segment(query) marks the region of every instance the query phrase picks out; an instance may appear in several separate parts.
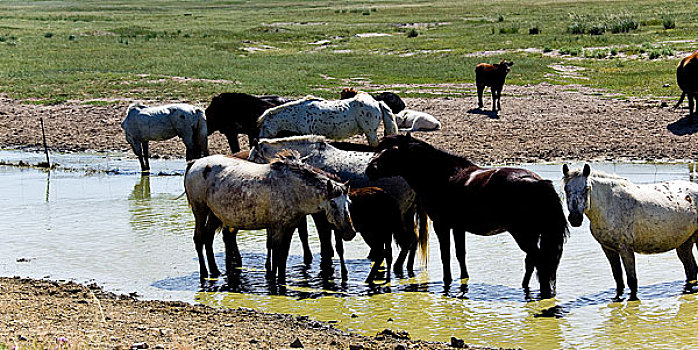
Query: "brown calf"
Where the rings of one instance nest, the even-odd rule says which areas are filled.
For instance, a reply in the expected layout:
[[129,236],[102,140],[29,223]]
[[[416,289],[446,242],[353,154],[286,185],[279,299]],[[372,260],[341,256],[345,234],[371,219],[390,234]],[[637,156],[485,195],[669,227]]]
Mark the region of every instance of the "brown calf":
[[[694,106],[697,99],[698,101],[698,49],[694,53],[682,59],[677,67],[677,83],[682,92],[680,99],[674,107],[675,110],[683,101],[684,97],[688,97],[689,107],[689,115],[694,116]],[[698,107],[695,111],[698,112]]]
[[475,69],[476,75],[476,83],[478,95],[478,107],[483,109],[483,91],[486,86],[490,86],[492,94],[492,110],[494,111],[501,110],[500,100],[501,98],[501,93],[505,80],[507,74],[511,71],[511,66],[515,63],[503,60],[498,64],[491,64],[481,63],[477,65]]

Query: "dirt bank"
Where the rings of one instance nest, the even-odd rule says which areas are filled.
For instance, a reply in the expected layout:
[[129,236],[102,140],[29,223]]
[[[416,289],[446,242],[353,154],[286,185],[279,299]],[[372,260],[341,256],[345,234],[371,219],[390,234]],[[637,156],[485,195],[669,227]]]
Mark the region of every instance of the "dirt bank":
[[[662,106],[662,102],[672,106],[676,99],[658,100],[623,99],[617,96],[608,96],[580,86],[558,86],[543,84],[532,86],[506,86],[502,100],[503,111],[497,115],[475,109],[477,99],[471,95],[458,98],[405,99],[408,108],[428,112],[440,119],[443,125],[442,131],[418,134],[423,138],[442,148],[468,157],[481,164],[571,160],[673,160],[698,158],[698,122],[694,125],[685,117],[686,109],[673,110]],[[128,103],[124,101],[104,106],[79,103],[70,103],[48,106],[33,105],[0,97],[0,147],[37,147],[42,144],[38,117],[45,119],[50,147],[57,150],[111,150],[130,151],[120,126]],[[184,156],[183,144],[176,140],[151,143],[151,152],[157,156]],[[212,153],[227,153],[227,144],[222,136],[217,133],[210,140]],[[489,107],[489,95],[484,102]],[[356,142],[366,142],[361,138],[356,138]]]
[[0,349],[3,343],[10,347],[17,345],[17,349],[25,348],[72,349],[92,348],[121,349],[137,348],[164,349],[274,349],[291,348],[297,339],[305,349],[440,349],[450,348],[447,344],[399,339],[388,336],[365,337],[337,330],[329,324],[295,316],[276,314],[267,314],[248,309],[236,309],[224,310],[178,302],[146,301],[104,292],[97,286],[83,286],[78,284],[14,278],[0,278]]

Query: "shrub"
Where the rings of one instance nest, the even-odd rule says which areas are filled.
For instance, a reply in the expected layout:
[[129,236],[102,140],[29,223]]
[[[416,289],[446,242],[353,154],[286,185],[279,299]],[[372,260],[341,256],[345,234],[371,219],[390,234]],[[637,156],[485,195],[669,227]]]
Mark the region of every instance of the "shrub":
[[638,28],[639,23],[632,19],[626,18],[624,19],[616,20],[610,23],[609,27],[612,33],[627,33]]
[[417,30],[413,28],[407,32],[407,37],[409,38],[413,38],[418,36],[419,34]]
[[73,41],[76,39],[75,35],[72,35],[72,34],[68,36],[68,40]]
[[535,35],[540,34],[541,31],[540,30],[537,25],[533,27],[529,28],[529,35]]
[[46,38],[50,38],[54,36],[54,34],[50,32],[48,32],[44,34],[45,39]]
[[669,17],[664,17],[663,20],[663,26],[665,30],[668,29],[674,29],[676,26],[675,21],[673,18]]
[[543,49],[543,52],[546,53],[551,52],[553,51],[551,47],[547,46],[546,45]]
[[498,22],[503,22],[504,20],[503,14],[502,16],[501,13],[498,17]]
[[589,28],[589,34],[594,35],[602,35],[605,33],[606,29],[605,25],[603,24],[597,24]]
[[500,34],[517,34],[520,28],[513,26],[509,28],[500,28],[499,31]]
[[587,29],[585,24],[581,22],[574,22],[568,26],[568,32],[572,34],[575,34],[580,35],[585,33]]

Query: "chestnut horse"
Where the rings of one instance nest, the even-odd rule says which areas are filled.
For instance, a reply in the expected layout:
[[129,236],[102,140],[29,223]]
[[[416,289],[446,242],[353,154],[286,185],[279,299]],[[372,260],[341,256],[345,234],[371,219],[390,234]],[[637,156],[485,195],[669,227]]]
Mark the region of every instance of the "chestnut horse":
[[698,97],[698,49],[694,53],[682,59],[677,67],[677,83],[682,92],[680,99],[674,107],[675,110],[683,101],[684,97],[687,97],[689,105],[689,116],[694,117],[694,106]]
[[525,169],[509,168],[486,169],[477,166],[465,158],[439,150],[424,141],[413,138],[409,134],[385,137],[377,148],[378,153],[367,166],[366,174],[373,179],[389,176],[402,176],[418,195],[433,223],[440,245],[444,283],[450,283],[452,279],[450,268],[450,232],[452,228],[462,278],[469,278],[465,261],[465,231],[485,237],[508,231],[526,254],[525,271],[522,287],[526,290],[534,268],[538,273],[541,299],[555,295],[556,274],[568,228],[561,201],[551,181],[542,179],[539,175]]

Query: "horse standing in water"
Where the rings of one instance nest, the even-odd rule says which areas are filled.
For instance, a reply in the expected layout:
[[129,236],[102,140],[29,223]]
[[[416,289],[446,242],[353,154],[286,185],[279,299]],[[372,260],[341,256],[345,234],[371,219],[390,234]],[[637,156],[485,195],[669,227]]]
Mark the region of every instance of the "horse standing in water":
[[[413,271],[414,259],[418,245],[422,253],[422,258],[426,260],[426,252],[428,248],[428,233],[426,212],[420,207],[415,193],[405,180],[398,176],[372,180],[366,176],[365,169],[374,154],[373,152],[351,151],[342,150],[330,145],[324,137],[315,135],[307,135],[273,139],[262,139],[250,152],[249,160],[259,163],[265,163],[271,161],[277,154],[286,150],[297,151],[306,163],[338,176],[343,181],[347,181],[352,188],[369,187],[378,187],[394,198],[402,215],[402,232],[412,237],[418,237],[418,240],[413,239],[413,243],[409,249],[401,249],[393,267],[396,274],[402,273],[403,264],[407,258],[408,274]],[[332,248],[331,243],[330,227],[324,224],[322,220],[315,220],[321,238],[323,263],[325,267],[331,266]],[[416,234],[415,214],[417,214],[419,230]]]
[[191,160],[204,156],[208,156],[207,127],[204,111],[200,108],[187,104],[172,104],[154,107],[148,107],[140,103],[132,103],[127,110],[126,117],[121,125],[126,134],[126,138],[139,160],[142,172],[149,172],[149,157],[148,142],[166,140],[176,136],[180,136],[186,147],[186,159]]
[[616,284],[616,295],[613,300],[621,300],[624,290],[621,262],[625,269],[630,291],[630,300],[637,300],[637,282],[634,253],[653,254],[676,249],[679,258],[683,264],[688,285],[696,283],[697,269],[692,249],[697,237],[698,225],[698,185],[687,181],[673,181],[654,184],[636,185],[621,177],[596,171],[592,172],[588,164],[581,170],[570,170],[566,163],[563,167],[563,181],[569,213],[568,220],[573,227],[581,226],[584,214],[589,218],[591,234],[600,244],[610,264]]
[[389,136],[383,139],[377,148],[378,154],[371,160],[365,172],[372,179],[388,176],[402,176],[418,195],[433,223],[440,245],[444,282],[448,284],[452,281],[450,266],[450,232],[452,228],[462,278],[468,278],[465,257],[465,232],[486,236],[508,231],[526,254],[524,275],[522,286],[526,291],[533,271],[537,269],[541,298],[547,298],[555,295],[556,274],[568,229],[561,201],[551,181],[547,180],[528,170],[513,168],[484,169],[466,159],[437,149],[423,141],[412,138],[409,134]]
[[215,155],[197,160],[188,167],[184,178],[185,191],[195,217],[194,239],[199,260],[201,280],[208,276],[202,249],[205,245],[208,264],[213,274],[219,274],[211,247],[215,231],[222,227],[234,228],[223,231],[226,248],[226,262],[231,272],[232,260],[240,255],[235,250],[235,235],[239,229],[255,230],[267,228],[267,241],[272,253],[271,275],[276,276],[278,284],[285,284],[285,269],[292,233],[306,215],[324,211],[327,220],[345,235],[352,238],[355,233],[349,214],[349,200],[345,186],[332,180],[324,173],[297,160],[281,159],[268,164],[258,164],[235,158]]

